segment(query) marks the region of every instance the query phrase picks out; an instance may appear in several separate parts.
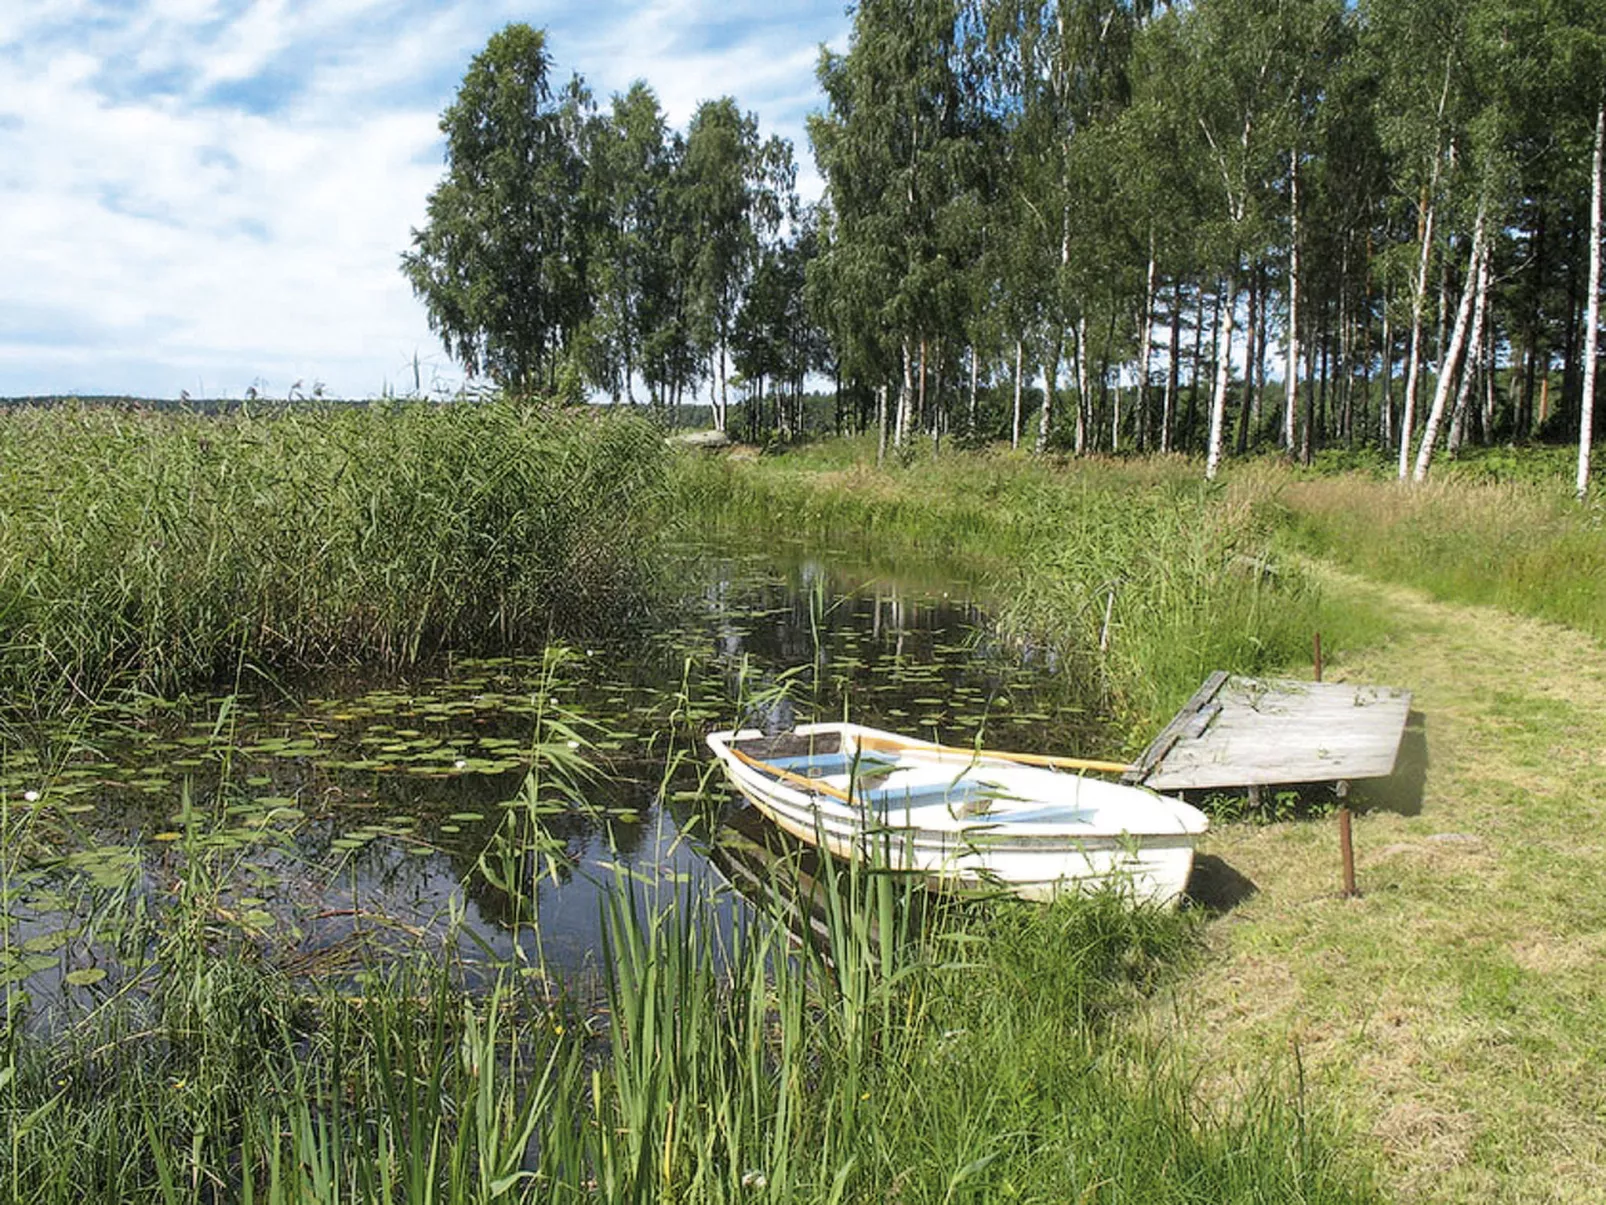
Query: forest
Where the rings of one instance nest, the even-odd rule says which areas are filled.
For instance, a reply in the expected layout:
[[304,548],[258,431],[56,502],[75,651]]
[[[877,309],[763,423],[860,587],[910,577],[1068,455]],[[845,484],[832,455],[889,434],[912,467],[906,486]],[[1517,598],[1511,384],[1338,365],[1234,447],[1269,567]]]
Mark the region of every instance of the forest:
[[783,439],[797,432],[806,380],[835,385],[838,427],[875,428],[894,449],[923,434],[1089,452],[1202,452],[1212,478],[1223,456],[1276,446],[1307,462],[1321,447],[1374,447],[1397,459],[1399,476],[1426,476],[1434,454],[1472,442],[1579,441],[1577,492],[1587,490],[1598,343],[1601,147],[1606,111],[1606,8],[1589,0],[1203,0],[1170,4],[1145,0],[869,0],[856,6],[847,52],[822,49],[817,74],[826,99],[808,129],[824,197],[799,205],[795,152],[729,96],[705,102],[677,132],[644,82],[602,106],[578,74],[560,85],[543,32],[513,24],[489,40],[442,119],[448,167],[402,265],[449,351],[471,371],[520,392],[672,404],[703,394],[723,429],[733,396]]

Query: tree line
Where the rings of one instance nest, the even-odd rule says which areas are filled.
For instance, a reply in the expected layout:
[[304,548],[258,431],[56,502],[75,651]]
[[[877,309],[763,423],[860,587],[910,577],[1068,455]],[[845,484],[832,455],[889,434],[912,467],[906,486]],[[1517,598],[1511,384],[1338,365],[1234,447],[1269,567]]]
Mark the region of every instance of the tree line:
[[728,97],[701,103],[684,133],[670,129],[653,91],[640,81],[602,110],[579,75],[555,85],[544,32],[516,23],[495,34],[474,61],[440,123],[447,142],[447,173],[427,201],[427,217],[402,265],[450,354],[468,370],[515,392],[581,399],[592,389],[634,403],[638,386],[652,405],[670,411],[710,383],[718,426],[724,427],[732,372],[800,390],[807,370],[794,348],[806,342],[801,285],[813,231],[799,220],[792,145],[780,137],[761,138],[757,120]]
[[636,380],[661,404],[707,387],[723,427],[731,377],[785,429],[811,373],[836,382],[839,420],[880,430],[884,447],[948,435],[1091,452],[1184,450],[1203,454],[1211,477],[1225,456],[1272,445],[1306,461],[1324,446],[1385,448],[1403,476],[1425,477],[1436,452],[1473,441],[1578,438],[1578,493],[1587,490],[1598,356],[1602,142],[1606,127],[1606,4],[1578,0],[860,0],[846,53],[821,52],[818,75],[826,100],[808,130],[826,196],[808,211],[796,206],[791,151],[728,98],[702,105],[683,136],[667,131],[649,90],[639,84],[601,115],[578,79],[552,93],[541,34],[517,25],[492,38],[443,119],[450,165],[405,265],[449,347],[469,367],[521,387],[586,386],[629,397]]

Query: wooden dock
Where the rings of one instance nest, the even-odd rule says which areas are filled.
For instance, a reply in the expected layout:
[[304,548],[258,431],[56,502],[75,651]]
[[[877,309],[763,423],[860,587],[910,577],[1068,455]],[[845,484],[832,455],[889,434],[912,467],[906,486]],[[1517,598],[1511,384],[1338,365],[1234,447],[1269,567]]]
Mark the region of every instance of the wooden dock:
[[1265,786],[1350,781],[1383,777],[1392,773],[1410,710],[1411,692],[1389,687],[1242,677],[1214,672],[1149,747],[1126,779],[1163,791],[1250,788]]

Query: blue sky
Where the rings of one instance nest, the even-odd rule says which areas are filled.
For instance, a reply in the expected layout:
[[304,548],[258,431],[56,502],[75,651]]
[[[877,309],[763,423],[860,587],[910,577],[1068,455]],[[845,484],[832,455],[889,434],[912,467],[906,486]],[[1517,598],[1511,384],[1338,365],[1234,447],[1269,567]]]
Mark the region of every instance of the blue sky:
[[652,0],[640,4],[483,0],[0,0],[0,396],[52,394],[239,397],[253,384],[269,396],[322,382],[332,396],[362,397],[412,389],[415,353],[424,387],[460,380],[396,267],[443,168],[438,120],[470,60],[493,32],[514,19],[545,27],[560,78],[578,70],[601,101],[640,78],[653,87],[673,124],[682,128],[699,100],[727,94],[760,117],[761,128],[794,140],[804,195],[819,194],[804,133],[805,115],[822,104],[813,73],[821,42],[845,49],[849,25],[842,1],[767,4],[738,0]]

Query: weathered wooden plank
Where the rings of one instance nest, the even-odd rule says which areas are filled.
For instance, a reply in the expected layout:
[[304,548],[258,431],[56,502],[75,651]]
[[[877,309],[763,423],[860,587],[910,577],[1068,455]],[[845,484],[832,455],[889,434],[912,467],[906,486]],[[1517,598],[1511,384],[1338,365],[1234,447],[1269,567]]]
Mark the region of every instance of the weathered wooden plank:
[[1133,777],[1158,790],[1206,789],[1375,778],[1391,774],[1409,713],[1411,694],[1398,688],[1235,677],[1214,674],[1150,747]]
[[1144,782],[1185,732],[1194,727],[1207,727],[1214,713],[1209,711],[1210,702],[1230,677],[1225,671],[1214,671],[1171,721],[1151,743],[1133,769],[1122,776],[1125,782]]

